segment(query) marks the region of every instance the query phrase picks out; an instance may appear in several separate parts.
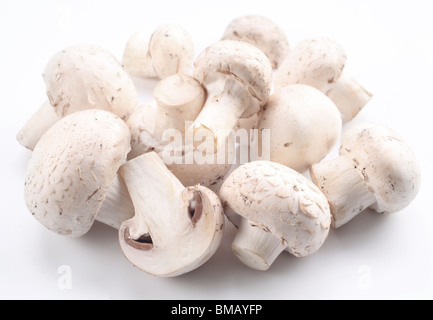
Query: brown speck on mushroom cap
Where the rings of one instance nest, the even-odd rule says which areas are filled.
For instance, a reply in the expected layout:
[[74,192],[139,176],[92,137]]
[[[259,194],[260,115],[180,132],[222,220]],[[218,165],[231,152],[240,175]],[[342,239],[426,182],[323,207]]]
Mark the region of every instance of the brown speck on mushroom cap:
[[49,129],[39,142],[33,153],[27,169],[25,187],[25,200],[29,209],[38,221],[49,229],[57,233],[74,237],[82,236],[90,229],[121,164],[125,162],[126,156],[130,149],[130,131],[123,121],[112,113],[100,110],[89,110],[73,114],[62,119]]

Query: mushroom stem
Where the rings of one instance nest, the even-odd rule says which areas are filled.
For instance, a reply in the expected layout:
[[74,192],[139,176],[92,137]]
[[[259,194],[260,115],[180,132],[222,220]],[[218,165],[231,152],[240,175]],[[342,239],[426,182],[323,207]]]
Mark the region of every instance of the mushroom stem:
[[351,220],[357,215],[377,202],[374,196],[375,191],[368,187],[367,183],[368,177],[365,173],[365,169],[359,167],[356,161],[344,156],[340,157],[331,161],[324,162],[314,165],[310,170],[312,178],[316,185],[320,188],[327,198],[330,205],[332,216],[332,224],[334,228],[339,228]]
[[45,132],[56,122],[62,118],[56,114],[55,110],[47,100],[41,106],[31,118],[27,122],[17,135],[17,139],[20,144],[28,149],[33,150],[40,139]]
[[232,250],[238,258],[241,261],[250,268],[261,271],[267,271],[272,264],[279,255],[287,246],[285,242],[275,236],[270,232],[265,230],[262,226],[251,224],[247,219],[242,219],[239,229],[232,245]]
[[335,104],[339,110],[341,114],[343,122],[348,122],[355,118],[358,114],[367,104],[371,99],[373,95],[364,88],[352,77],[344,73],[342,75],[335,85],[327,95]]
[[[195,118],[193,115],[195,106],[190,109],[183,105],[181,106],[174,106],[166,105],[158,103],[157,109],[157,113],[155,131],[155,136],[160,140],[164,139],[164,133],[168,130],[175,130],[181,133],[184,139],[185,133],[185,123]],[[201,110],[199,109],[196,115]]]
[[131,240],[137,241],[149,232],[153,243],[158,243],[162,248],[167,241],[172,238],[170,234],[176,233],[180,229],[189,229],[186,225],[190,222],[184,216],[173,214],[178,212],[184,205],[182,198],[182,193],[185,188],[171,173],[156,153],[149,153],[130,161],[120,168],[120,172],[125,181],[135,208],[135,223],[129,228],[129,236]]
[[118,174],[112,184],[109,190],[98,214],[96,220],[114,228],[119,229],[121,224],[125,221],[131,219],[134,215],[134,207],[127,188],[122,178]]
[[[217,75],[209,75],[205,81],[209,84],[204,85],[207,89],[209,95],[205,104],[201,112],[195,120],[189,130],[193,130],[194,138],[194,146],[206,147],[204,149],[208,150],[209,143],[213,143],[215,152],[224,145],[227,138],[234,127],[245,111],[253,104],[261,104],[257,99],[251,98],[251,92],[233,76],[227,75],[221,81],[221,73]],[[217,79],[212,81],[212,76]],[[206,139],[203,144],[202,138]]]
[[162,140],[165,130],[172,129],[176,130],[181,133],[184,139],[185,133],[185,123],[188,121],[193,121],[199,114],[205,102],[205,94],[203,89],[195,79],[189,76],[182,74],[176,74],[175,76],[169,77],[160,82],[154,91],[154,95],[157,105],[157,110],[155,128],[155,135],[157,139]]
[[125,49],[122,62],[126,71],[134,75],[139,77],[150,78],[157,78],[157,74],[154,68],[151,57],[149,51],[149,45],[148,41],[147,34],[143,32],[135,32],[130,38],[127,43]]

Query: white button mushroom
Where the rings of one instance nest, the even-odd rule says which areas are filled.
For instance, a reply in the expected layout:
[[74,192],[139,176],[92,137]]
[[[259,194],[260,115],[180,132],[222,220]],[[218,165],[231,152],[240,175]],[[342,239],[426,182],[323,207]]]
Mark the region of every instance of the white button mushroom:
[[[310,166],[320,161],[329,153],[340,137],[342,128],[341,117],[335,105],[328,97],[312,87],[305,85],[290,85],[273,93],[260,115],[258,130],[270,129],[270,160],[280,163],[300,172],[308,170]],[[259,149],[261,141],[259,138]]]
[[326,38],[318,38],[316,39],[308,39],[301,42],[292,49],[278,70],[275,77],[275,83],[277,88],[281,88],[291,84],[304,84],[309,85],[321,91],[326,94],[334,85],[340,77],[346,62],[347,57],[342,47],[334,41]]
[[[128,121],[132,136],[132,150],[127,158],[132,159],[147,152],[154,151],[159,154],[161,158],[165,157],[165,148],[169,145],[171,154],[180,154],[181,163],[172,162],[167,165],[171,172],[185,185],[194,185],[198,184],[215,189],[218,182],[222,180],[231,167],[227,162],[219,165],[216,153],[213,158],[213,164],[197,164],[192,145],[185,144],[185,128],[188,122],[192,122],[200,112],[205,102],[205,91],[194,77],[182,74],[176,74],[159,82],[153,93],[155,99],[151,104],[138,109]],[[170,134],[177,134],[182,134],[179,143],[170,140]],[[189,163],[186,159],[192,159]]]
[[46,67],[43,76],[46,85],[48,97],[57,117],[53,116],[53,112],[49,110],[45,116],[44,110],[50,107],[46,103],[26,125],[18,135],[19,142],[32,150],[43,133],[43,129],[48,128],[56,122],[59,118],[75,112],[90,109],[98,109],[110,111],[125,120],[134,112],[138,103],[138,96],[134,85],[131,79],[113,55],[103,48],[89,45],[79,45],[62,50],[51,58]]
[[193,42],[188,32],[183,28],[175,24],[165,24],[158,27],[152,35],[149,43],[147,42],[148,36],[143,32],[137,32],[132,35],[128,41],[124,51],[123,64],[126,70],[130,73],[137,76],[145,78],[153,78],[157,77],[163,79],[177,73],[189,73],[194,59],[194,47]]
[[342,75],[338,80],[333,88],[328,92],[328,96],[335,104],[341,113],[343,122],[348,122],[355,118],[361,110],[365,107],[372,97],[372,94],[365,89],[351,76],[347,74],[343,71]]
[[194,122],[190,129],[197,136],[206,138],[208,144],[200,142],[200,146],[207,148],[209,144],[213,144],[214,150],[218,150],[223,145],[240,118],[248,118],[259,112],[260,108],[265,105],[270,94],[272,83],[272,67],[267,57],[259,49],[245,42],[226,40],[212,45],[202,52],[195,62],[193,74],[207,90],[208,95],[206,103],[201,112]]
[[371,124],[362,124],[351,127],[343,136],[340,151],[340,155],[337,159],[314,165],[311,169],[311,175],[314,181],[326,195],[330,204],[334,227],[340,227],[348,222],[365,209],[370,208],[380,213],[387,214],[398,212],[408,206],[416,196],[420,187],[420,170],[415,156],[406,142],[396,133],[390,129],[379,125]]
[[282,251],[286,250],[299,258],[315,253],[322,245],[326,239],[330,230],[331,216],[326,198],[316,186],[306,178],[292,169],[276,163],[261,161],[246,164],[235,170],[225,181],[219,193],[224,206],[229,208],[242,217],[232,248],[237,257],[246,265],[256,270],[267,270]]
[[120,173],[123,177],[130,193],[136,210],[134,218],[123,223],[119,231],[119,239],[122,250],[129,261],[138,268],[152,275],[164,277],[174,277],[191,271],[199,267],[209,259],[220,245],[224,227],[224,215],[221,203],[217,195],[204,187],[200,186],[185,188],[181,183],[166,167],[157,154],[151,152],[134,159],[128,162],[120,168]]
[[118,228],[122,222],[133,216],[134,211],[131,200],[125,186],[117,175],[118,168],[126,161],[126,156],[130,149],[130,133],[128,127],[120,118],[109,112],[100,110],[87,110],[70,115],[62,119],[55,124],[42,136],[33,153],[27,169],[25,184],[25,202],[32,215],[43,225],[52,231],[62,235],[77,237],[81,236],[88,232],[99,212],[102,221]]
[[222,40],[235,40],[247,42],[264,52],[269,59],[274,69],[279,67],[279,66],[289,53],[290,49],[289,43],[285,32],[272,20],[266,17],[258,15],[247,15],[235,19],[228,25],[222,38]]

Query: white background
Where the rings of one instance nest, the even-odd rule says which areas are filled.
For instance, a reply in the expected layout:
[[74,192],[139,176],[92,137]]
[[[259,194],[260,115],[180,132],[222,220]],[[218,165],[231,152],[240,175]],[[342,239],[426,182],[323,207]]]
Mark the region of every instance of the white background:
[[[330,298],[367,299],[404,298],[433,298],[433,251],[432,166],[433,50],[433,25],[431,1],[304,1],[234,1],[163,1],[58,1],[2,1],[0,5],[0,86],[2,111],[0,123],[1,161],[0,194],[1,199],[0,264],[0,298],[117,299],[323,299]],[[372,121],[385,124],[400,132],[412,146],[419,158],[423,179],[421,192],[414,203],[397,215],[383,216],[369,212],[363,214],[342,229],[332,232],[321,251],[313,256],[299,260],[284,253],[265,274],[247,269],[231,253],[230,246],[235,230],[229,226],[222,247],[206,265],[187,275],[172,279],[155,278],[135,269],[127,262],[118,246],[116,231],[97,223],[86,237],[79,239],[63,238],[47,231],[31,217],[23,201],[24,170],[31,154],[16,142],[15,135],[26,120],[46,98],[41,74],[49,58],[58,51],[73,44],[86,43],[103,45],[120,59],[126,39],[135,29],[144,28],[150,33],[161,23],[172,22],[179,23],[189,30],[195,42],[197,54],[207,46],[220,38],[226,25],[235,17],[252,13],[266,15],[280,24],[285,30],[292,45],[305,38],[315,36],[327,36],[340,42],[345,48],[349,57],[347,69],[376,95],[356,121]],[[63,265],[70,266],[72,273],[72,290],[60,290],[58,268]],[[138,85],[143,94],[143,102],[149,98],[156,81],[140,81]]]

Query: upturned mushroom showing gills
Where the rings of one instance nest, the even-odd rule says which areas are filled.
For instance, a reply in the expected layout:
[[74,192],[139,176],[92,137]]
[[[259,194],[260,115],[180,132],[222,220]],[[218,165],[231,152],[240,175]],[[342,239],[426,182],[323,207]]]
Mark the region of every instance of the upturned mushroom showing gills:
[[[223,40],[207,48],[195,61],[193,75],[207,90],[208,96],[205,104],[201,112],[194,122],[190,129],[195,134],[194,141],[199,143],[197,147],[205,146],[207,151],[213,144],[214,150],[218,150],[225,142],[230,133],[240,118],[248,118],[259,112],[261,107],[266,104],[272,85],[272,67],[266,55],[255,47],[245,42],[228,40]],[[205,138],[205,143],[202,143],[202,138]]]
[[415,155],[406,142],[394,131],[384,126],[373,124],[360,124],[353,127],[343,134],[339,158],[314,165],[310,170],[313,180],[325,194],[328,199],[331,209],[334,227],[341,227],[363,211],[368,208],[383,214],[395,213],[407,207],[415,198],[420,188],[420,170]]
[[44,129],[48,128],[62,117],[75,112],[91,109],[99,109],[112,112],[125,121],[135,110],[138,104],[138,95],[130,76],[123,70],[122,66],[112,54],[101,47],[89,45],[77,45],[60,51],[50,59],[43,74],[49,102],[55,114],[51,110],[44,112],[50,106],[45,104],[28,122],[17,136],[18,141],[26,147],[32,150],[44,132]]
[[126,160],[126,156],[130,149],[130,133],[126,124],[119,118],[110,112],[99,110],[87,110],[70,115],[62,119],[55,124],[42,136],[33,153],[27,169],[25,184],[25,201],[30,212],[40,223],[50,230],[59,234],[74,237],[79,237],[87,233],[96,219],[118,228],[122,222],[132,217],[134,212],[131,200],[125,186],[117,174],[118,169]]
[[310,181],[302,175],[292,169],[276,163],[263,161],[258,161],[245,164],[234,171],[225,181],[220,191],[220,196],[224,206],[237,213],[242,218],[232,248],[236,256],[246,265],[257,270],[268,270],[279,254],[285,250],[298,257],[303,257],[317,252],[326,239],[330,230],[331,218],[328,202],[320,190]]
[[224,226],[224,212],[220,201],[217,195],[208,189],[199,185],[185,188],[177,178],[170,172],[156,153],[150,152],[126,163],[120,169],[120,173],[124,179],[135,207],[135,217],[123,223],[119,231],[119,239],[121,247],[126,257],[133,265],[150,274],[162,277],[172,277],[181,275],[196,269],[207,261],[215,252],[221,242]]

